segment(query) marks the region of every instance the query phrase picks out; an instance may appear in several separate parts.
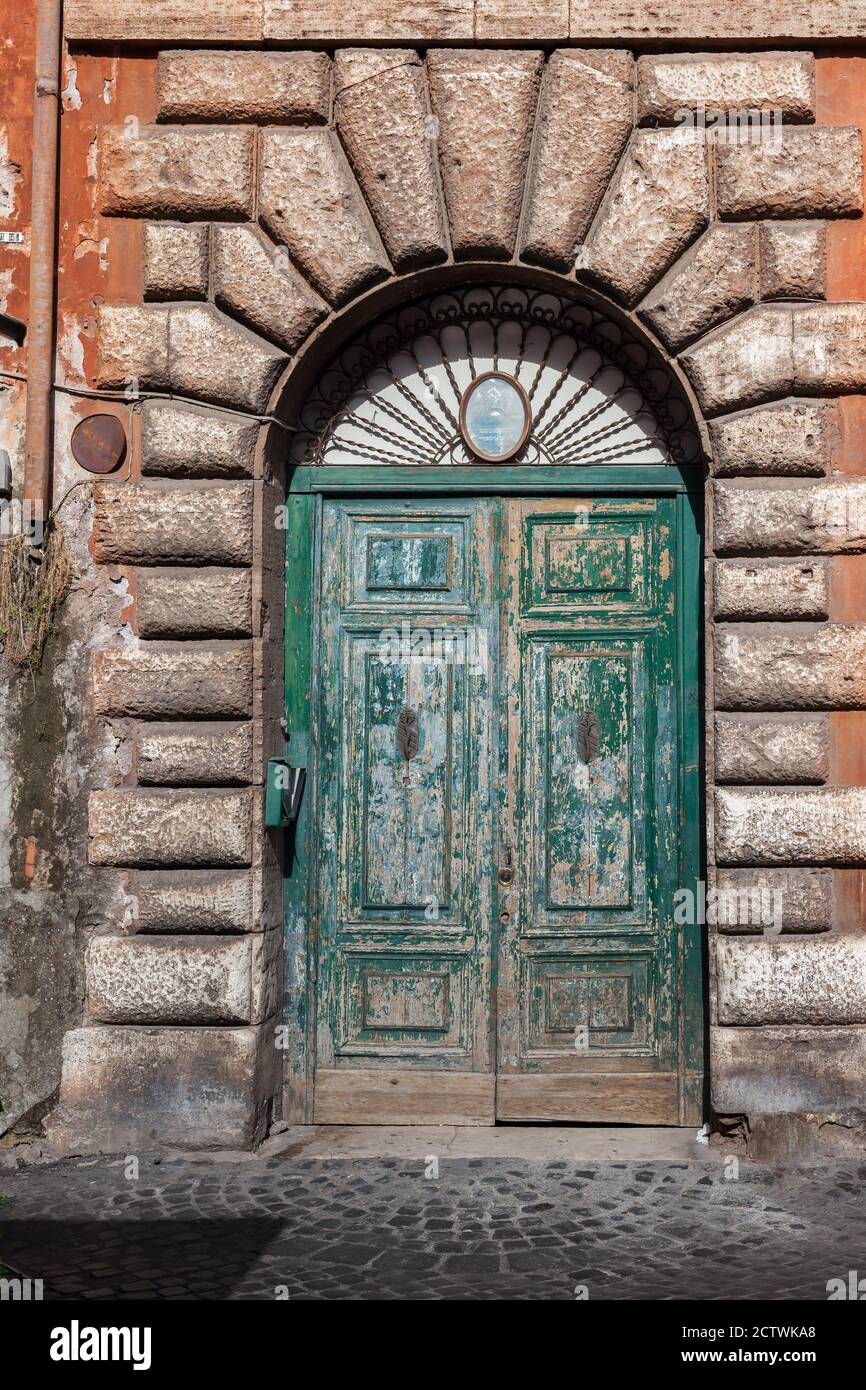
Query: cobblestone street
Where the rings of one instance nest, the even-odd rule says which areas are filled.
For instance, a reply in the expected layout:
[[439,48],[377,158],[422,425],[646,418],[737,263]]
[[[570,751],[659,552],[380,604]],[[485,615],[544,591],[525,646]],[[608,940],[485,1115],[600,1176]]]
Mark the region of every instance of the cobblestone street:
[[825,1300],[827,1280],[866,1270],[866,1213],[862,1197],[866,1168],[855,1163],[785,1171],[741,1162],[737,1178],[725,1156],[694,1162],[653,1161],[583,1162],[568,1159],[440,1158],[437,1171],[428,1158],[309,1159],[288,1151],[278,1156],[237,1161],[139,1156],[139,1178],[128,1178],[128,1159],[80,1159],[0,1173],[0,1259],[7,1269],[44,1280],[45,1298],[150,1299],[481,1299],[488,1300],[657,1299]]

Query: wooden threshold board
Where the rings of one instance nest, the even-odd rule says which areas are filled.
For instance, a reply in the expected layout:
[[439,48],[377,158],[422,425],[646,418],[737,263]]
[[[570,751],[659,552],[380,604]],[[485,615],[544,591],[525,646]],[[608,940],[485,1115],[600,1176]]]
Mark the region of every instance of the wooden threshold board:
[[524,1073],[499,1075],[497,1085],[496,1117],[501,1121],[571,1122],[658,1125],[678,1125],[678,1078],[676,1073],[629,1073],[538,1074]]
[[678,1125],[678,1079],[676,1073],[511,1074],[497,1077],[482,1073],[353,1068],[320,1070],[316,1077],[314,1123],[348,1125],[442,1125],[465,1126],[492,1125],[498,1121]]
[[493,1125],[495,1121],[495,1075],[486,1073],[428,1071],[390,1068],[360,1069],[320,1069],[316,1075],[314,1122],[318,1124],[365,1125],[441,1125],[464,1126]]

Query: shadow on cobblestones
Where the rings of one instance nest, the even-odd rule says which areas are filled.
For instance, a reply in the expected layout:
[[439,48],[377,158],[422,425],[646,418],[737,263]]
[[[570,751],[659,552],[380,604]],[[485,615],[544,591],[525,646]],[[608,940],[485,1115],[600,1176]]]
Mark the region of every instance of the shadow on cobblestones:
[[665,1162],[586,1164],[495,1159],[441,1160],[438,1178],[426,1178],[423,1160],[271,1160],[229,1164],[172,1160],[158,1163],[143,1156],[140,1180],[127,1181],[121,1160],[75,1161],[1,1176],[0,1188],[11,1200],[0,1226],[0,1261],[45,1283],[46,1297],[157,1299],[521,1299],[719,1299],[824,1300],[828,1280],[866,1266],[866,1212],[862,1198],[866,1167],[836,1166],[809,1171]]

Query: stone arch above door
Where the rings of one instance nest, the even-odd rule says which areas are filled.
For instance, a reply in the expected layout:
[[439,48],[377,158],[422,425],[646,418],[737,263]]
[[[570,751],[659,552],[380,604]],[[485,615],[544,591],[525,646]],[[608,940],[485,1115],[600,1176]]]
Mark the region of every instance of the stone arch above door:
[[[866,389],[866,305],[824,302],[823,245],[826,219],[861,214],[859,131],[813,125],[810,55],[774,55],[774,102],[785,118],[777,151],[752,142],[712,147],[703,131],[678,124],[678,102],[659,92],[662,58],[633,59],[627,50],[380,50],[233,55],[250,99],[222,108],[203,78],[211,53],[160,52],[153,125],[103,128],[98,137],[97,212],[128,221],[142,248],[143,301],[98,306],[96,385],[140,394],[142,418],[130,482],[103,482],[96,490],[92,551],[96,565],[117,567],[136,603],[94,650],[94,708],[118,746],[116,783],[90,793],[90,864],[117,879],[118,921],[87,948],[87,1025],[67,1035],[58,1136],[70,1144],[124,1149],[156,1136],[170,1143],[253,1143],[262,1134],[276,1088],[274,1030],[280,1017],[281,880],[277,852],[261,829],[263,763],[279,750],[282,557],[273,518],[284,501],[285,431],[296,390],[368,321],[427,290],[421,281],[534,277],[566,298],[607,299],[614,321],[640,327],[674,382],[688,381],[710,428],[719,475],[815,475],[797,488],[798,530],[772,486],[715,483],[720,718],[727,759],[719,793],[722,877],[752,882],[763,864],[791,877],[810,931],[827,927],[831,826],[859,815],[862,789],[825,788],[825,712],[852,698],[838,671],[861,655],[859,630],[827,623],[825,560],[815,561],[811,583],[791,583],[790,557],[864,548],[860,510],[848,508],[842,530],[833,518],[862,487],[825,478],[835,395]],[[729,633],[726,621],[820,619],[818,632],[802,637],[786,685],[779,687],[763,647],[775,634]],[[721,1015],[733,1057],[754,1025],[803,1020],[750,1013],[737,995],[739,940],[722,941],[730,975]],[[760,783],[817,782],[816,791],[785,793],[785,811],[808,827],[809,845],[792,864],[772,840],[781,809]],[[739,55],[737,107],[761,103],[769,55]],[[731,106],[722,56],[703,65],[690,99]],[[779,724],[761,711],[806,709],[817,716],[774,762]],[[147,1069],[154,1081],[131,1115],[124,1100],[125,1077]],[[844,863],[863,863],[866,849],[852,842]]]

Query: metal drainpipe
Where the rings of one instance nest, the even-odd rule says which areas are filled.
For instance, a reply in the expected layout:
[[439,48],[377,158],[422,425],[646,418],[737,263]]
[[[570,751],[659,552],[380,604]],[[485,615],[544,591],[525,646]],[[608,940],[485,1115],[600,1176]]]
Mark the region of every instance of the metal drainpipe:
[[60,101],[60,65],[62,30],[62,0],[38,0],[35,71],[35,93],[33,127],[31,242],[27,344],[27,388],[25,422],[24,501],[40,505],[46,518],[50,500],[52,473],[52,430],[55,324],[55,278],[58,164]]

